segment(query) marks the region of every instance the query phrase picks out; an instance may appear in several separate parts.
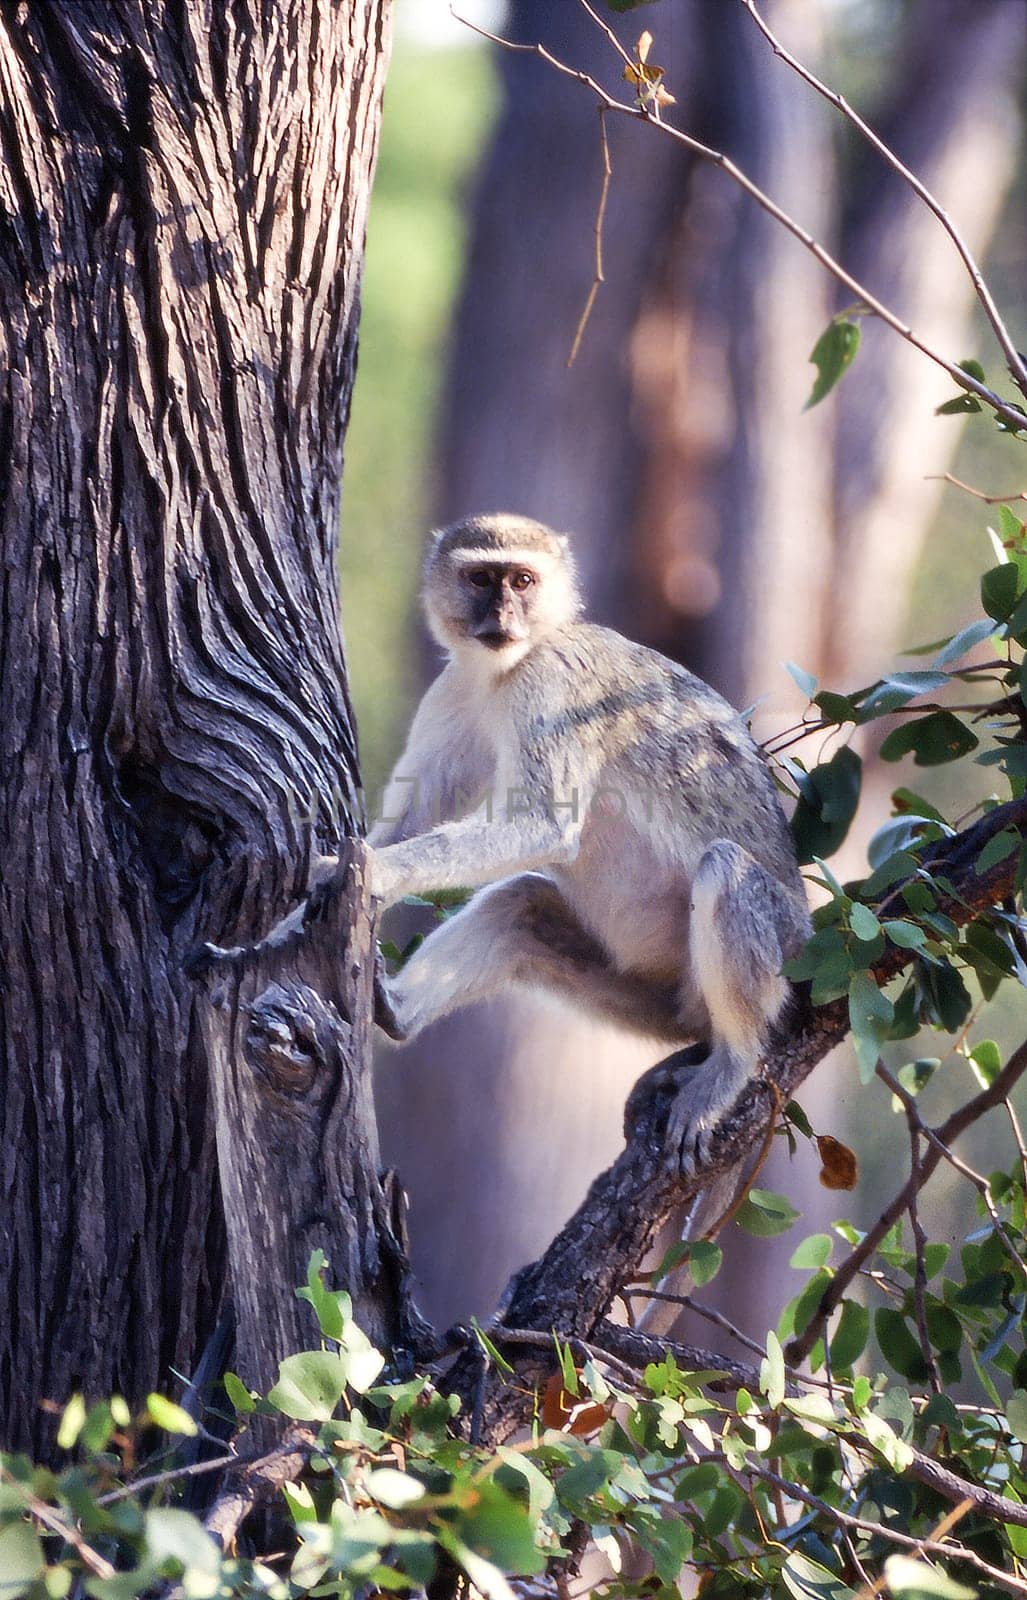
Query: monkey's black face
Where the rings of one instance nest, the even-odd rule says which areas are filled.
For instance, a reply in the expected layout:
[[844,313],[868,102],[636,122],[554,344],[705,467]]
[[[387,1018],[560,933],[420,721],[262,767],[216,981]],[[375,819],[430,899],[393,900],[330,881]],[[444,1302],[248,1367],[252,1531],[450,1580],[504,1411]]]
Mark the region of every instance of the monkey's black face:
[[530,636],[532,615],[538,591],[539,577],[537,572],[521,564],[491,563],[467,567],[461,575],[468,599],[470,635],[488,649],[497,650],[527,640]]

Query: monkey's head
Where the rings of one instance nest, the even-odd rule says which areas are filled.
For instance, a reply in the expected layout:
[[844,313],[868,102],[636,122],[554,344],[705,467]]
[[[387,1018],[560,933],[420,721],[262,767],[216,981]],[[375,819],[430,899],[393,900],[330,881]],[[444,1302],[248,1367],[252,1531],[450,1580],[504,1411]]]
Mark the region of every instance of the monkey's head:
[[465,655],[475,651],[500,673],[518,663],[537,641],[576,617],[582,607],[567,539],[534,520],[510,514],[491,514],[466,519],[435,534],[426,559],[423,598],[431,634],[445,649]]

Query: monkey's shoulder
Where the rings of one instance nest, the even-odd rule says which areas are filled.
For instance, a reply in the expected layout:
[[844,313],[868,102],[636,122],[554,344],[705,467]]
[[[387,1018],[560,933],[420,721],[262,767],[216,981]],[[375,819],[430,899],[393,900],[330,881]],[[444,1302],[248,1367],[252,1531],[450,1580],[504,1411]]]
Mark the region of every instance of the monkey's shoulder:
[[558,716],[583,730],[595,723],[628,722],[640,730],[668,732],[717,728],[741,747],[752,746],[748,731],[737,712],[706,682],[676,662],[608,628],[588,623],[569,624],[539,643],[518,670],[514,691],[526,711]]

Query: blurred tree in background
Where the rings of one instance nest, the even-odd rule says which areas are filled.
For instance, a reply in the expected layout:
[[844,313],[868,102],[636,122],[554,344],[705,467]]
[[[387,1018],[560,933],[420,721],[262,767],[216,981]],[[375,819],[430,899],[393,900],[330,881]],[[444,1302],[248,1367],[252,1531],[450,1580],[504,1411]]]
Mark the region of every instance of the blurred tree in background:
[[[611,127],[613,178],[605,231],[605,280],[574,368],[566,360],[591,276],[601,148],[589,99],[530,56],[470,49],[399,55],[390,83],[367,267],[362,371],[347,450],[346,553],[346,622],[371,789],[398,745],[408,684],[433,670],[408,622],[423,529],[477,509],[514,508],[574,532],[594,615],[688,663],[742,706],[758,701],[757,732],[782,725],[796,701],[780,664],[787,655],[836,682],[864,682],[902,645],[912,604],[917,640],[958,626],[974,602],[958,563],[917,582],[918,557],[939,514],[965,527],[966,503],[927,477],[952,467],[959,423],[930,414],[951,389],[883,326],[868,324],[861,358],[834,400],[804,415],[810,380],[794,353],[811,347],[840,302],[819,266],[717,173],[639,127]],[[450,1021],[380,1071],[386,1143],[412,1193],[415,1253],[431,1310],[444,1318],[486,1308],[512,1267],[535,1252],[617,1144],[624,1091],[655,1051],[521,997]],[[933,343],[961,357],[976,346],[971,289],[948,241],[908,190],[787,74],[740,11],[681,0],[645,11],[682,125],[728,153]],[[1023,197],[1009,196],[1018,153],[1027,13],[1007,0],[843,0],[818,6],[781,0],[765,11],[787,44],[842,86],[956,216],[978,255],[993,247],[999,293],[1024,267]],[[620,70],[607,41],[578,7],[514,0],[503,31],[548,46],[613,86]],[[461,187],[491,111],[494,69],[500,84],[499,120],[475,190],[471,242],[441,414],[435,379],[462,245]],[[763,1242],[739,1267],[750,1301],[767,1310],[782,1297],[779,1266]],[[1007,486],[969,437],[955,465],[996,492]],[[806,1090],[834,1108],[847,1091],[843,1069]],[[361,627],[362,595],[375,595],[374,654]],[[618,24],[626,44],[640,31],[637,15]],[[876,782],[878,821],[894,777]],[[819,1121],[842,1132],[840,1111],[820,1109]],[[814,1181],[812,1169],[787,1177],[791,1190]]]

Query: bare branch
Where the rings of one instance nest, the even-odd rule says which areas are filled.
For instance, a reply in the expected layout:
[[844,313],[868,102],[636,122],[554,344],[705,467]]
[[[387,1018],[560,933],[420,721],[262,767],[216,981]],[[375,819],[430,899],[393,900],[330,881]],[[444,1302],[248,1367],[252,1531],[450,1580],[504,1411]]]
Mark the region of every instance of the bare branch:
[[1017,349],[985,281],[980,267],[953,220],[928,188],[864,120],[840,93],[830,88],[784,47],[760,13],[755,0],[739,0],[772,47],[774,53],[853,124],[883,158],[909,185],[938,220],[951,239],[965,267],[1018,387],[1027,396],[1027,365]]
[[[987,1563],[973,1551],[962,1545],[910,1536],[861,1516],[854,1516],[840,1510],[802,1487],[755,1463],[746,1462],[745,1472],[775,1486],[791,1497],[815,1510],[837,1526],[868,1534],[917,1553],[929,1554],[968,1564],[1013,1594],[1027,1594],[1027,1583]],[[1003,1509],[1013,1503],[1002,1501]]]
[[561,60],[540,43],[524,43],[508,40],[470,21],[454,10],[454,15],[469,28],[505,50],[534,54],[556,71],[587,88],[607,110],[645,122],[698,157],[718,166],[728,177],[802,244],[861,304],[945,372],[959,387],[983,401],[993,412],[1015,430],[1027,429],[1027,415],[925,342],[915,331],[860,282],[821,244],[726,155],[663,120],[650,108],[616,99],[588,73]]

